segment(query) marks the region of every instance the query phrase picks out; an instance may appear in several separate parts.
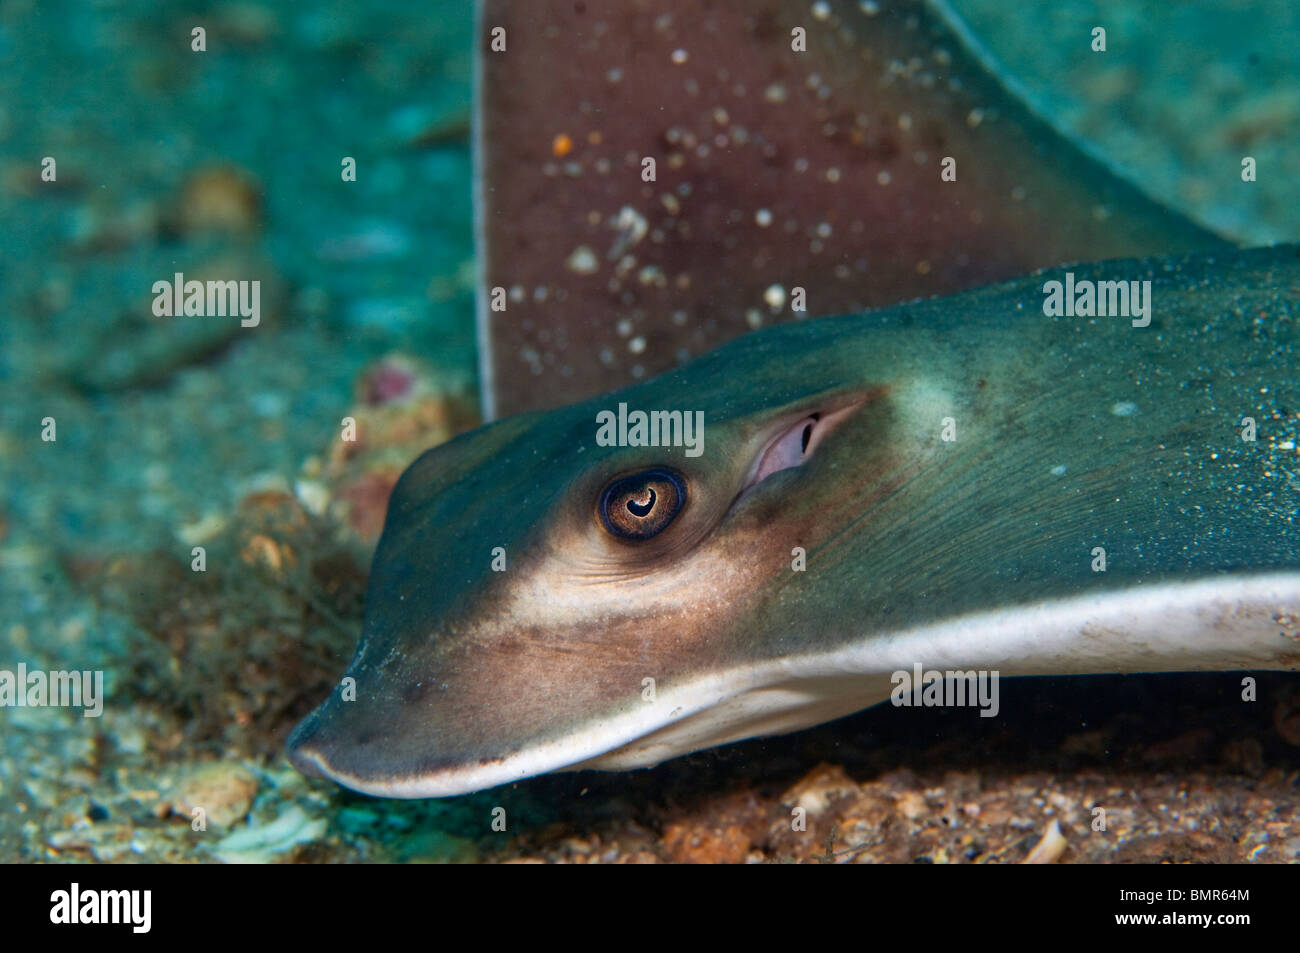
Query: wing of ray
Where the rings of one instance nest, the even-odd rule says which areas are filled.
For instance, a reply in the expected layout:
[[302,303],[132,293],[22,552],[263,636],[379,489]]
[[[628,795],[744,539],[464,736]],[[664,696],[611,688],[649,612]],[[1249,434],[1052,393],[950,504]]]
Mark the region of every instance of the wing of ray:
[[[999,670],[1003,675],[1300,667],[1300,379],[1300,246],[1182,258],[1127,259],[1060,268],[984,289],[858,315],[782,324],[746,335],[656,379],[578,405],[504,419],[428,452],[409,468],[394,493],[371,577],[364,634],[350,669],[355,701],[339,691],[298,728],[290,745],[295,764],[367,792],[407,797],[455,794],[569,766],[630,767],[749,736],[793,730],[880,702],[898,669]],[[649,538],[619,539],[606,518],[610,490],[645,472],[684,504]],[[700,443],[600,439],[600,417],[629,409],[700,413]],[[652,511],[659,494],[630,496],[628,512]],[[677,489],[661,480],[666,467],[677,473]]]
[[659,373],[749,329],[803,315],[839,313],[968,288],[1059,262],[1213,248],[1220,240],[1144,197],[1035,117],[981,62],[944,6],[910,0],[792,2],[788,0],[518,0],[481,0],[476,120],[480,364],[487,418],[571,402]]

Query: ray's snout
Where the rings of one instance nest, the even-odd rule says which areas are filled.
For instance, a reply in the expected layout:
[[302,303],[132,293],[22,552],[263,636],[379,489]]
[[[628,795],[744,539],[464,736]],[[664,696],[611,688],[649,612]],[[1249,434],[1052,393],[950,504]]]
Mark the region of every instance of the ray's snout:
[[319,750],[316,745],[320,722],[321,706],[300,722],[291,733],[286,743],[286,754],[291,764],[304,776],[326,778],[330,775],[324,770]]
[[[482,740],[460,716],[482,723],[488,717],[482,703],[454,688],[432,693],[427,681],[398,675],[373,691],[362,692],[358,698],[345,698],[339,689],[300,722],[286,741],[286,754],[291,764],[305,776],[327,779],[358,792],[381,797],[435,797],[452,796],[518,778],[519,772],[503,771],[499,758],[483,755]],[[358,680],[375,681],[373,674],[357,675]],[[352,668],[348,673],[362,673],[364,669]]]
[[304,718],[293,730],[286,743],[286,754],[291,764],[304,775],[332,780],[355,790],[371,793],[373,785],[382,783],[393,766],[385,761],[386,753],[391,754],[391,748],[382,743],[368,744],[371,739],[365,734],[349,733],[350,721],[336,692]]

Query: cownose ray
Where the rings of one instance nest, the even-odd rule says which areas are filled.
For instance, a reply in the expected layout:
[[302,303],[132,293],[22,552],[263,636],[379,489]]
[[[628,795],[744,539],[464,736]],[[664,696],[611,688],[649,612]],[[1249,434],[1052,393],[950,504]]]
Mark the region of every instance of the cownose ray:
[[[1196,251],[1223,247],[1221,240],[1152,202],[1032,112],[946,3],[915,0],[726,0],[479,0],[475,130],[479,350],[485,419],[573,402],[655,375],[755,327],[803,316],[845,313],[971,288],[1062,262]],[[1091,23],[1080,25],[1079,43],[1089,43]]]
[[[975,291],[861,314],[776,325],[739,338],[666,375],[574,406],[505,418],[424,453],[399,480],[373,565],[363,637],[348,671],[353,701],[342,686],[294,731],[288,750],[299,769],[378,796],[450,796],[569,767],[627,769],[742,738],[787,732],[859,710],[888,697],[896,670],[988,670],[1010,675],[1300,668],[1300,545],[1296,545],[1300,426],[1300,245],[1250,251],[1101,262],[1058,269]],[[705,422],[702,447],[609,446],[596,441],[600,413],[633,409],[701,411]],[[1150,318],[1046,316],[1046,290],[1051,282],[1150,281]]]

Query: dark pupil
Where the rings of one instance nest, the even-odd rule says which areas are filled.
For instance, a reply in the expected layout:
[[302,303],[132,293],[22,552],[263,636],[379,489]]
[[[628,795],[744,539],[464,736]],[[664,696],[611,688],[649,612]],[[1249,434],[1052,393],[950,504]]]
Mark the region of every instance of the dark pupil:
[[674,471],[664,468],[653,468],[614,481],[605,488],[599,503],[599,515],[606,529],[615,536],[630,540],[646,540],[662,532],[675,518],[685,504],[686,488],[684,480]]
[[635,498],[629,498],[626,505],[629,511],[634,515],[640,517],[644,517],[653,509],[657,496],[652,488],[647,487],[647,491],[649,498],[646,503],[640,504]]

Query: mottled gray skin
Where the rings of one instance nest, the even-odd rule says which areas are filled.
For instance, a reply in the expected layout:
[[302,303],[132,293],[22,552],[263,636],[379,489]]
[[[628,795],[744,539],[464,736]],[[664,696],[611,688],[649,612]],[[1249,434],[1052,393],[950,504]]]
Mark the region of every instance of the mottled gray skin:
[[[586,403],[499,421],[427,452],[406,471],[393,497],[371,577],[364,636],[347,674],[356,679],[357,701],[342,702],[338,691],[298,728],[289,744],[295,765],[372,793],[412,795],[470,790],[477,771],[525,752],[552,751],[643,706],[642,679],[655,678],[660,695],[711,674],[841,648],[882,644],[897,631],[995,609],[1212,576],[1300,570],[1295,521],[1300,484],[1297,304],[1300,250],[1287,247],[1204,257],[1112,261],[1072,267],[1077,279],[1153,281],[1151,326],[1137,329],[1126,317],[1054,318],[1043,316],[1043,282],[1064,277],[1063,268],[959,296],[896,306],[879,312],[779,326],[746,336],[660,378]],[[610,536],[595,515],[600,490],[613,478],[656,463],[676,467],[688,479],[689,501],[672,526],[650,541],[630,544]],[[690,459],[679,449],[597,447],[595,416],[623,401],[633,408],[704,411],[704,454]],[[777,472],[740,496],[766,443],[812,412],[838,416],[802,466]],[[1107,633],[1100,659],[1055,659],[1050,645],[1012,671],[1132,671],[1182,668],[1176,646],[1146,664],[1122,649],[1123,633]],[[581,757],[549,754],[519,773],[558,769],[597,754],[585,747]],[[1292,666],[1296,655],[1281,631],[1276,667]],[[807,571],[791,572],[793,548],[807,549]],[[508,571],[492,572],[492,549],[506,549]],[[1093,572],[1093,549],[1107,550],[1107,572]],[[1256,420],[1257,440],[1242,441],[1241,420]],[[941,440],[944,418],[953,418],[956,440]]]

